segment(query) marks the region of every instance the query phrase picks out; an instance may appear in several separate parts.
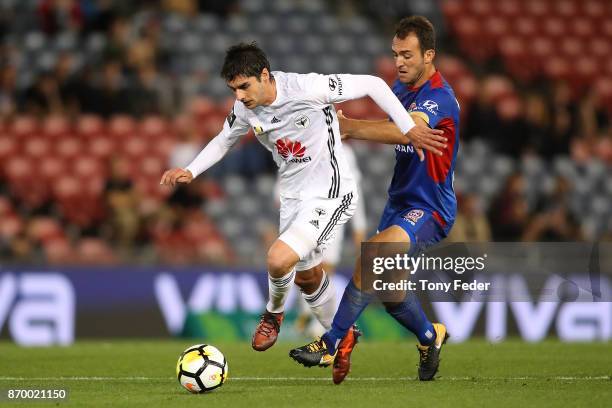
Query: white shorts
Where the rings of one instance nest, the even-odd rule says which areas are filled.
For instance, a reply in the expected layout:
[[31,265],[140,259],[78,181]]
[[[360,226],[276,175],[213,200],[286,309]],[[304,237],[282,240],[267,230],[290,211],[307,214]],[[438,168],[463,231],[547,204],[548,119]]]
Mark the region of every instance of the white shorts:
[[346,225],[342,225],[338,227],[335,236],[327,246],[323,254],[322,262],[328,264],[335,266],[340,262],[343,247],[345,230],[346,230]]
[[321,263],[322,259],[322,254],[325,249],[334,238],[339,226],[345,224],[354,214],[358,199],[358,195],[354,192],[335,199],[323,198],[313,198],[305,200],[286,198],[281,197],[279,238],[293,249],[298,255],[300,259],[296,266],[297,271],[307,270]]

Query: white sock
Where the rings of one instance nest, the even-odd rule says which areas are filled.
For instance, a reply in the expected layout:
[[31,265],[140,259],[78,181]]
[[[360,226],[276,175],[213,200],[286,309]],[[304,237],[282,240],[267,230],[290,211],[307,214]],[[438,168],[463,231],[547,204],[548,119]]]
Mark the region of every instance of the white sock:
[[269,300],[266,307],[269,312],[276,313],[284,312],[284,305],[290,290],[293,285],[295,276],[295,268],[291,272],[279,278],[274,278],[268,275]]
[[311,294],[302,294],[304,298],[310,307],[313,313],[326,331],[330,329],[336,311],[335,292],[331,281],[325,272],[324,272],[319,286],[316,291]]

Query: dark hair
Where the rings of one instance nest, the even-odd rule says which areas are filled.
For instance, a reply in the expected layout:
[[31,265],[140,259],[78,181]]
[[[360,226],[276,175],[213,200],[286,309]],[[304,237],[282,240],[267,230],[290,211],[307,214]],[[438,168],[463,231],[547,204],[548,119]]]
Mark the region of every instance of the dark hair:
[[435,30],[431,22],[426,18],[422,16],[409,16],[411,17],[406,17],[401,20],[396,27],[395,32],[396,37],[401,40],[405,39],[409,34],[413,33],[418,39],[422,54],[429,49],[435,50]]
[[234,45],[227,49],[221,73],[221,77],[227,81],[231,81],[238,76],[242,76],[249,77],[254,76],[259,79],[262,71],[265,67],[270,72],[270,65],[266,55],[257,45],[255,42],[249,44],[245,43],[241,43]]

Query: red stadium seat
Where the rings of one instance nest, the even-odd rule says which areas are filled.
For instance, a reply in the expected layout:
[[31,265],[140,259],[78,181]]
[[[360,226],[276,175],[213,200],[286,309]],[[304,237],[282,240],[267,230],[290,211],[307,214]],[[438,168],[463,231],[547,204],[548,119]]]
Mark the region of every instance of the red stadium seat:
[[0,168],[1,170],[7,159],[15,155],[19,152],[19,145],[17,140],[11,135],[4,135],[0,137]]
[[43,243],[51,241],[59,238],[60,239],[65,237],[62,227],[57,220],[51,217],[35,217],[30,222],[28,229],[28,235],[37,242]]
[[52,115],[45,118],[42,126],[42,130],[45,136],[46,137],[55,139],[64,137],[70,133],[70,124],[68,120],[65,116],[59,115]]
[[550,57],[555,49],[555,45],[551,39],[546,37],[536,37],[531,40],[528,49],[533,57],[537,59],[540,64],[543,60]]
[[150,138],[154,138],[168,131],[170,127],[166,121],[162,118],[158,116],[148,116],[141,121],[139,125],[139,129],[140,133],[146,137]]
[[584,50],[583,44],[580,40],[574,37],[568,36],[562,39],[561,46],[561,50],[567,57],[574,58],[578,56],[583,54],[583,48]]
[[496,41],[502,38],[509,33],[509,28],[510,26],[508,20],[502,17],[498,16],[492,16],[484,21],[484,29],[487,36],[492,38]]
[[397,77],[397,71],[394,60],[392,58],[384,56],[385,57],[379,57],[376,61],[376,71],[377,75],[381,77],[389,86],[394,82]]
[[492,2],[488,0],[471,0],[468,4],[468,9],[470,13],[480,17],[487,17],[492,14],[493,9],[492,6]]
[[44,243],[43,248],[47,263],[51,265],[68,265],[76,263],[77,258],[74,250],[67,239],[63,238],[56,238]]
[[547,75],[554,79],[565,79],[569,74],[570,69],[569,64],[566,59],[558,56],[553,56],[545,62],[544,67],[545,71]]
[[49,155],[44,157],[38,162],[39,170],[40,175],[49,182],[57,179],[67,174],[67,169],[69,162],[58,157],[53,155]]
[[29,180],[36,177],[35,170],[33,163],[30,159],[23,157],[18,156],[14,156],[9,158],[5,164],[5,174],[9,182],[17,183],[17,182]]
[[105,125],[103,120],[99,116],[95,115],[82,115],[77,119],[76,126],[76,130],[79,136],[88,139],[92,139],[100,137],[104,134],[105,129]]
[[49,139],[42,137],[32,137],[25,141],[24,146],[24,153],[28,156],[34,159],[39,159],[43,156],[48,154],[52,152],[51,145]]
[[123,153],[133,159],[138,159],[144,156],[149,148],[151,142],[143,138],[133,135],[127,139],[120,144]]
[[555,39],[563,36],[566,32],[566,23],[562,18],[558,17],[553,17],[551,16],[544,20],[542,26],[543,24],[543,31],[546,35]]
[[601,38],[592,38],[589,42],[589,54],[593,55],[603,61],[612,53],[612,44],[608,40]]
[[[610,17],[602,21],[602,22],[599,26],[599,31],[601,35],[608,38],[612,38],[612,17]],[[610,13],[612,14],[612,10]]]
[[525,16],[516,20],[513,25],[513,31],[520,35],[524,37],[532,38],[536,34],[538,25],[539,24],[537,19]]
[[192,99],[189,104],[189,112],[192,114],[197,116],[209,114],[215,110],[215,105],[214,101],[204,96],[197,96]]
[[22,219],[16,215],[12,214],[2,219],[2,222],[0,222],[0,237],[7,241],[15,237],[22,232],[24,227],[24,223]]
[[527,13],[536,18],[541,18],[551,13],[551,10],[549,2],[545,0],[531,0],[526,2],[524,6]]
[[464,6],[461,0],[447,0],[442,3],[442,10],[447,20],[451,21],[456,18],[464,12]]
[[582,8],[585,14],[591,18],[599,19],[602,16],[606,15],[606,10],[604,5],[602,1],[594,0],[582,1]]
[[55,149],[56,153],[62,158],[66,160],[71,160],[84,153],[85,150],[83,142],[79,139],[75,137],[71,137],[69,138],[63,139],[56,142]]
[[136,124],[135,120],[131,117],[126,115],[118,115],[112,117],[108,123],[108,127],[109,133],[112,137],[123,140],[127,140],[127,138],[133,136],[136,130]]
[[108,159],[116,150],[116,145],[115,141],[106,135],[102,133],[101,135],[90,140],[87,144],[87,153],[90,155],[99,159]]
[[102,165],[100,161],[90,156],[81,156],[76,158],[72,163],[73,174],[81,179],[85,181],[90,180],[97,178],[101,178],[106,176],[106,168]]
[[17,116],[13,121],[11,128],[11,132],[15,137],[20,138],[27,138],[33,135],[39,131],[39,126],[38,122],[34,117],[28,116]]
[[8,215],[13,213],[13,206],[9,198],[5,196],[1,195],[0,196],[0,219],[5,219],[3,218],[8,216]]
[[109,265],[117,263],[118,259],[109,245],[101,239],[97,238],[82,238],[76,245],[76,250],[78,257],[78,263],[84,265]]
[[575,0],[559,0],[554,3],[553,9],[555,13],[564,18],[568,21],[576,17],[579,11]]
[[514,19],[522,12],[523,6],[522,2],[515,0],[507,0],[498,2],[497,7],[499,11],[503,15],[507,18]]
[[578,36],[582,38],[586,38],[590,39],[595,33],[595,28],[592,20],[588,18],[583,17],[581,18],[576,18],[571,20],[571,33]]

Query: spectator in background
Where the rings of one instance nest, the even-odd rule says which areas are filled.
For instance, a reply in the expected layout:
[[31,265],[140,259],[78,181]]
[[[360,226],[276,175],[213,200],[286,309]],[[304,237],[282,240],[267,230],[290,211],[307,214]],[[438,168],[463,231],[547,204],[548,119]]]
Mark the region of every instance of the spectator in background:
[[27,88],[23,94],[20,111],[30,114],[39,116],[51,113],[62,113],[64,109],[57,79],[49,71],[41,74],[31,86]]
[[577,116],[578,108],[572,97],[571,89],[567,83],[560,81],[553,85],[552,97],[551,116],[553,118],[552,127],[551,138],[546,145],[543,153],[546,157],[550,157],[561,154],[566,155],[569,153],[570,140],[576,132],[578,128]]
[[83,17],[81,8],[79,2],[75,0],[42,0],[38,7],[38,13],[40,20],[42,30],[48,34],[53,35],[63,31],[80,31],[83,25]]
[[518,241],[522,236],[528,221],[528,203],[525,194],[525,180],[523,175],[519,173],[514,173],[507,179],[503,188],[498,196],[491,205],[489,217],[492,228],[492,233],[494,241]]
[[15,112],[17,108],[16,105],[16,98],[17,94],[16,81],[17,72],[15,66],[8,64],[0,68],[0,119],[12,116]]
[[155,67],[151,63],[138,68],[133,84],[126,89],[126,96],[129,106],[129,113],[139,118],[146,115],[155,114],[160,114],[162,110],[161,105],[161,95],[164,90],[164,86],[166,86],[157,74]]
[[129,111],[129,95],[126,91],[125,81],[121,71],[121,65],[119,61],[107,61],[103,67],[101,81],[95,92],[94,101],[92,101],[92,108],[93,112],[107,118],[118,113],[125,113]]
[[103,191],[108,221],[105,226],[107,229],[106,234],[111,242],[116,243],[117,249],[124,250],[128,250],[133,249],[140,231],[140,219],[138,209],[138,197],[131,180],[130,162],[123,157],[114,157],[111,159],[110,174]]
[[548,145],[552,140],[550,113],[545,98],[537,92],[530,92],[525,99],[525,109],[526,151],[535,154],[540,154],[546,157],[549,149]]
[[462,134],[462,139],[468,141],[477,138],[489,141],[494,141],[500,128],[500,119],[496,109],[496,105],[492,96],[484,85],[484,80],[480,80],[478,87],[478,93],[477,97],[470,108],[466,123],[465,130]]
[[473,193],[469,193],[464,196],[459,198],[458,210],[459,210],[455,223],[449,235],[448,239],[453,242],[490,242],[492,237],[490,224],[483,210],[483,206],[481,198],[477,195]]
[[532,216],[522,236],[522,241],[571,241],[582,240],[582,235],[579,224],[569,209],[569,199],[571,191],[571,185],[568,180],[561,176],[557,178],[555,187],[552,193],[541,197],[536,207],[535,215]]

